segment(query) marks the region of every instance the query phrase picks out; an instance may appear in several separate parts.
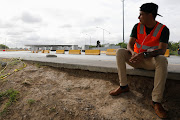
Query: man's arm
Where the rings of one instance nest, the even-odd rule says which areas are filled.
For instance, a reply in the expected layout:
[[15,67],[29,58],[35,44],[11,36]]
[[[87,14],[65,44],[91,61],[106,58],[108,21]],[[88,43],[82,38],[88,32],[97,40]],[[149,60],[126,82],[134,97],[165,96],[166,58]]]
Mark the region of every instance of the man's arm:
[[133,57],[136,53],[134,51],[134,46],[136,39],[137,38],[131,37],[130,36],[129,44],[128,42],[127,48],[130,52],[132,55]]
[[[158,50],[155,50],[151,52],[145,52],[148,53],[146,57],[147,58],[151,57],[155,57],[159,55],[164,55],[166,51],[168,44],[166,43],[160,42],[158,48]],[[144,56],[144,52],[140,53],[139,53],[134,56],[131,57],[130,62],[133,62],[134,63],[142,61],[144,58],[145,60]]]
[[155,57],[159,55],[164,55],[166,51],[168,44],[166,43],[160,42],[158,48],[158,50],[155,50],[151,52],[147,52],[147,58],[150,57]]

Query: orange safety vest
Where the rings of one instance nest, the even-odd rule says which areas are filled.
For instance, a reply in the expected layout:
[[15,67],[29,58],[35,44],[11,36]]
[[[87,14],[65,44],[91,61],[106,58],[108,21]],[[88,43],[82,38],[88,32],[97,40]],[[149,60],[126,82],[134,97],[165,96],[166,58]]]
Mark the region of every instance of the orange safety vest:
[[149,49],[150,50],[154,50],[158,49],[159,43],[160,38],[162,30],[166,26],[160,23],[158,21],[156,25],[153,29],[148,36],[146,33],[146,29],[144,25],[140,23],[138,23],[137,30],[137,38],[135,42],[134,48],[134,52],[138,53],[145,52]]

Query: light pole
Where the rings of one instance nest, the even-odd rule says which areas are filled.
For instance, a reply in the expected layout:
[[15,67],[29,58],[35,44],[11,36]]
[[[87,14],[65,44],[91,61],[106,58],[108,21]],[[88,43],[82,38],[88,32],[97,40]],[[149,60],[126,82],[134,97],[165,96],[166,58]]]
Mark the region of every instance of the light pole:
[[99,28],[103,30],[103,45],[104,43],[104,31],[108,32],[110,35],[110,32],[105,29],[100,27],[95,27],[98,28]]
[[124,0],[122,0],[123,12],[123,44],[124,42]]
[[81,38],[85,40],[85,46],[86,44],[86,37],[84,37],[84,33],[81,33]]
[[91,36],[87,34],[86,35],[90,37],[90,46],[91,44]]
[[6,50],[6,37],[5,39],[5,52]]

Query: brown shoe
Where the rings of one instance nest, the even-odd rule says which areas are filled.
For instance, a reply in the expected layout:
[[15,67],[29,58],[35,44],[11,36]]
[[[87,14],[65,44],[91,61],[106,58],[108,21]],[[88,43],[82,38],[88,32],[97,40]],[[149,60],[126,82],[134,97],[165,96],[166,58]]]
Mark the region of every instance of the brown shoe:
[[120,85],[118,88],[109,92],[110,95],[115,96],[119,95],[120,94],[125,92],[129,92],[129,87],[128,86],[125,88],[124,89],[120,88]]
[[159,118],[163,119],[167,118],[167,112],[163,107],[161,104],[162,103],[158,103],[154,104],[153,101],[151,103],[154,109],[156,114]]

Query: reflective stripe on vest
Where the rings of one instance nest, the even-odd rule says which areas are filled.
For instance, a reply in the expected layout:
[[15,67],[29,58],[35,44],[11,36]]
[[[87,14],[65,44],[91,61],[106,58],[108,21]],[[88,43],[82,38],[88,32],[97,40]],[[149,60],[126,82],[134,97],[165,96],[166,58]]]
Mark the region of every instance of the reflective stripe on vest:
[[150,49],[158,49],[158,46],[147,46],[143,45],[142,48],[143,49],[147,49],[145,50]]
[[[163,25],[164,24],[159,23],[155,30],[153,34],[154,37],[156,37],[159,31]],[[144,34],[144,25],[142,24],[140,24],[140,34]]]
[[[146,50],[151,49],[158,49],[158,46],[151,46],[141,45],[143,43],[140,44],[136,42],[136,45],[139,50],[140,48]],[[163,25],[164,24],[159,23],[154,31],[152,36],[156,37],[159,31]],[[142,24],[140,24],[140,34],[144,34],[144,25]],[[142,48],[140,47],[142,46]]]
[[[158,46],[149,46],[143,45],[142,48],[143,49],[145,50],[150,49],[158,49]],[[140,48],[142,46],[136,42],[137,47]]]
[[142,24],[140,24],[140,34],[144,34],[144,25]]
[[160,23],[159,23],[155,30],[153,34],[154,37],[156,37],[159,31],[163,25]]
[[140,48],[142,46],[136,42],[137,47]]

